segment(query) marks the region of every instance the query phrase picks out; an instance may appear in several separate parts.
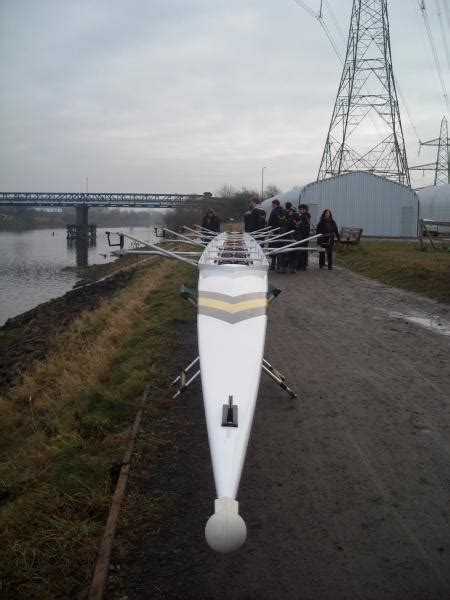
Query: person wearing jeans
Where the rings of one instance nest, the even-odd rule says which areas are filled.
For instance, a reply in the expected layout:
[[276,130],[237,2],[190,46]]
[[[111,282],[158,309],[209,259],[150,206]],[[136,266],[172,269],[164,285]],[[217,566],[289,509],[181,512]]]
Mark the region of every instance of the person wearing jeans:
[[334,238],[336,237],[339,242],[339,233],[336,222],[333,219],[330,209],[325,209],[322,214],[316,229],[316,234],[323,234],[318,243],[325,249],[325,252],[319,252],[319,267],[322,268],[325,266],[325,253],[326,254],[328,270],[332,269],[333,252]]

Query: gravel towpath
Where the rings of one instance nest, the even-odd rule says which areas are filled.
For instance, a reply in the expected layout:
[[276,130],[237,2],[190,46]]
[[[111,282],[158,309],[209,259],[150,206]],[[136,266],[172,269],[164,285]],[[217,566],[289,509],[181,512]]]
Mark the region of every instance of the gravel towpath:
[[[289,385],[297,391],[300,398],[292,400],[263,373],[252,434],[239,492],[240,511],[248,526],[247,544],[236,554],[221,557],[208,549],[203,536],[204,525],[213,508],[214,493],[199,386],[185,397],[184,415],[190,423],[190,431],[182,433],[166,464],[177,464],[165,477],[163,458],[158,485],[177,497],[176,518],[155,537],[142,533],[142,540],[131,557],[133,574],[121,590],[121,597],[133,598],[290,599],[438,600],[450,598],[450,307],[416,295],[388,287],[341,269],[319,271],[313,258],[308,272],[269,277],[284,292],[270,305],[265,357],[285,374]],[[138,481],[141,491],[150,490],[156,481]]]

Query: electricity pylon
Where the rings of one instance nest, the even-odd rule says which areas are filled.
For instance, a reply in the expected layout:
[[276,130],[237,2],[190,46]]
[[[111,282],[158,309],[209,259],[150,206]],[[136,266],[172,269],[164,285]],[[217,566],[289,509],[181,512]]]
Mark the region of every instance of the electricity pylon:
[[318,175],[319,180],[343,173],[358,171],[367,171],[396,181],[409,186],[410,180],[396,89],[392,66],[387,5],[387,0],[354,0],[344,66]]
[[434,182],[433,186],[447,184],[450,182],[450,173],[449,154],[450,142],[448,136],[448,125],[447,120],[444,116],[441,122],[439,138],[424,142],[420,142],[420,146],[433,146],[438,147],[436,162],[422,165],[418,165],[410,168],[410,170],[433,170],[435,173]]

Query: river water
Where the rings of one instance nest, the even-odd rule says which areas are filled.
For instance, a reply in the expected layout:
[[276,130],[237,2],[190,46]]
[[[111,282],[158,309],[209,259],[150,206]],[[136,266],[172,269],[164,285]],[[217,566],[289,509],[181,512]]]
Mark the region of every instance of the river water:
[[66,229],[43,229],[20,232],[0,232],[0,327],[9,318],[22,313],[48,300],[59,296],[70,290],[79,279],[73,266],[87,264],[100,264],[115,260],[108,245],[106,231],[116,232],[120,231],[143,241],[155,242],[154,227],[116,228],[98,228],[95,245],[81,247],[66,239]]

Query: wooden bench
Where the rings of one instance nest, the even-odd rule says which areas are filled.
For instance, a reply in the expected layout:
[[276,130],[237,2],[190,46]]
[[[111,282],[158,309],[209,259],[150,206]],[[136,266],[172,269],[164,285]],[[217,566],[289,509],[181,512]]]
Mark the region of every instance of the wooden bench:
[[357,245],[359,243],[363,230],[362,228],[342,227],[339,234],[340,239],[340,243],[345,247],[351,247]]
[[442,245],[447,246],[450,242],[450,221],[438,221],[427,219],[420,219],[419,224],[419,235],[420,247],[423,248],[425,244],[425,241],[429,241],[431,247],[435,250],[439,250]]

